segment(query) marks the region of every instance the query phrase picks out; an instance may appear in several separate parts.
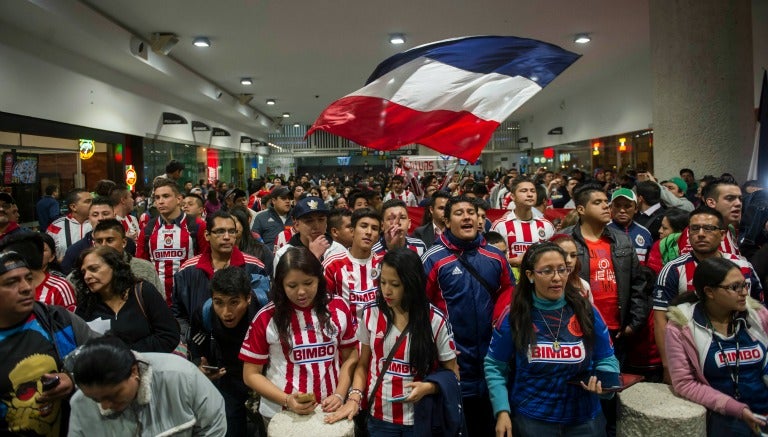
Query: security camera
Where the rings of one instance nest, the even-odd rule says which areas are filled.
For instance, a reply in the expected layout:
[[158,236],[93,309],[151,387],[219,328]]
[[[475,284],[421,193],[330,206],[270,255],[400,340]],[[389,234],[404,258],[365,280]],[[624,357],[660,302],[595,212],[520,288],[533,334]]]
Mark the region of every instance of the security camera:
[[223,97],[223,92],[220,90],[216,90],[215,93],[216,99],[221,99],[222,95]]
[[130,42],[129,49],[132,55],[144,61],[148,61],[148,46],[145,42],[140,39],[135,37],[131,37]]

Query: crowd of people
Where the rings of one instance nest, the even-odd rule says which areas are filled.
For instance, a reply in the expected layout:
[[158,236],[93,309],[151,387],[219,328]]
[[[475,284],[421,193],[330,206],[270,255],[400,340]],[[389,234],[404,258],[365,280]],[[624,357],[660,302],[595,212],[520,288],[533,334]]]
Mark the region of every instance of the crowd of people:
[[402,170],[369,176],[281,175],[249,181],[246,187],[181,180],[184,165],[172,160],[143,198],[109,180],[63,195],[66,214],[58,212],[58,187],[48,186],[36,208],[40,229],[21,228],[13,196],[0,192],[0,381],[0,435],[91,435],[96,428],[109,435],[265,436],[272,417],[286,410],[300,415],[323,414],[327,423],[354,419],[357,435],[388,436],[466,435],[471,436],[616,435],[617,392],[622,386],[622,373],[640,375],[647,381],[668,383],[678,395],[707,407],[708,435],[755,435],[764,429],[768,403],[768,318],[762,285],[768,274],[768,197],[754,180],[740,186],[729,174],[696,178],[689,168],[661,182],[648,171],[553,172],[542,168],[523,175],[515,169],[484,175],[413,175]]

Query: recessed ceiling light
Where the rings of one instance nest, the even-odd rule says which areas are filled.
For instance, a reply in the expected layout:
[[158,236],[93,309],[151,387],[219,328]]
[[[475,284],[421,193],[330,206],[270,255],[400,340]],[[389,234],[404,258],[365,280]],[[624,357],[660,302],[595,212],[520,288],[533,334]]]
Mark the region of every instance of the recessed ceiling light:
[[299,128],[301,125],[298,123],[294,123],[293,126],[295,128]]
[[290,117],[290,113],[286,112],[285,111],[282,115],[283,118],[288,118]]
[[276,104],[276,100],[274,99],[267,99],[266,102],[267,105],[274,105]]
[[591,40],[591,36],[590,38],[589,34],[584,33],[582,34],[577,34],[574,39],[574,42],[580,44],[585,44],[590,42]]
[[405,38],[404,34],[400,33],[392,33],[394,34],[390,34],[390,43],[396,45],[404,44],[405,42]]
[[193,42],[193,44],[197,47],[202,47],[206,48],[211,46],[211,43],[208,37],[196,37]]
[[253,83],[252,79],[248,77],[245,77],[241,79],[240,83],[243,85],[252,85]]

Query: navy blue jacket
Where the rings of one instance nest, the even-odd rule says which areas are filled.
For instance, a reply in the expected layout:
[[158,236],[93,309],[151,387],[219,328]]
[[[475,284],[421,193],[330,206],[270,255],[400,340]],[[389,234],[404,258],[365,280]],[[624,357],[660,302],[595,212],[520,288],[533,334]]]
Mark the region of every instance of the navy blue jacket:
[[466,424],[462,408],[462,396],[460,384],[452,370],[441,368],[423,378],[425,382],[430,382],[436,384],[440,390],[437,394],[426,396],[414,405],[414,435],[419,436],[452,437],[467,434]]

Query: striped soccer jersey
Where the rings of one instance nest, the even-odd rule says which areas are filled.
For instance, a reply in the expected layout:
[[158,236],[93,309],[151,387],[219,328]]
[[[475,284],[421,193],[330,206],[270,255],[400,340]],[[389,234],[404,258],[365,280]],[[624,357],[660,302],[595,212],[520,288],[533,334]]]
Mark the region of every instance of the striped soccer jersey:
[[347,251],[343,253],[337,253],[325,259],[323,263],[328,294],[341,296],[349,305],[357,321],[361,318],[363,307],[368,303],[375,301],[380,271],[380,263],[383,256],[372,252],[368,259],[356,259]]
[[[666,264],[659,275],[653,293],[653,310],[666,311],[673,298],[682,293],[695,291],[693,283],[693,275],[698,263],[692,253],[686,253]],[[720,255],[737,265],[746,279],[750,282],[750,296],[763,303],[763,291],[759,280],[750,263],[738,256],[721,252]]]
[[[417,238],[406,236],[406,242],[405,247],[417,253],[421,257],[427,249],[426,244],[421,240]],[[386,242],[383,236],[373,245],[372,250],[373,252],[383,257],[386,253],[388,249],[386,246]]]
[[402,194],[397,195],[394,191],[390,191],[383,197],[383,202],[393,199],[397,199],[402,201],[409,207],[414,207],[418,206],[415,195],[411,191],[407,190],[403,190]]
[[[730,227],[728,227],[719,249],[720,252],[740,256],[740,252],[736,243],[736,239]],[[680,254],[685,254],[691,252],[692,250],[689,237],[688,226],[682,232],[678,240],[678,246],[680,250]]]
[[[294,308],[290,323],[291,344],[282,344],[274,319],[275,307],[272,301],[259,311],[251,324],[242,346],[239,357],[242,361],[259,365],[269,364],[265,377],[287,394],[300,392],[307,393],[314,393],[316,401],[320,402],[327,397],[332,395],[338,384],[341,361],[341,349],[356,347],[357,343],[353,329],[351,310],[341,297],[332,297],[329,302],[330,326],[321,327],[318,317],[312,308]],[[269,419],[282,410],[282,406],[262,397],[259,412]]]
[[46,273],[44,280],[37,287],[35,291],[35,299],[40,302],[49,305],[56,305],[64,307],[71,312],[75,312],[76,306],[75,291],[73,286],[64,278]]
[[[410,338],[403,341],[395,354],[376,394],[371,409],[371,415],[377,419],[396,424],[413,425],[414,419],[414,404],[388,401],[391,399],[407,395],[410,389],[404,386],[417,380],[410,366]],[[372,388],[376,382],[382,365],[400,335],[400,331],[394,326],[387,327],[387,319],[374,303],[364,308],[360,326],[357,331],[357,337],[361,344],[369,345],[371,352],[368,374],[367,387]],[[438,359],[442,362],[456,358],[452,332],[445,316],[434,306],[430,304],[430,322],[432,327],[433,339],[437,347]],[[370,393],[366,393],[365,398],[370,397]]]
[[500,219],[493,223],[491,230],[500,234],[506,241],[508,246],[510,258],[522,256],[532,244],[544,240],[549,240],[554,233],[554,227],[551,222],[543,218],[533,218],[530,220],[522,220],[515,217],[507,219]]
[[82,223],[73,218],[71,214],[67,214],[66,216],[60,217],[52,222],[46,231],[54,240],[56,249],[56,256],[58,260],[62,260],[66,252],[67,248],[81,239],[92,230],[91,222],[87,220]]
[[[164,286],[166,300],[170,306],[173,290],[173,281],[174,275],[185,261],[202,252],[207,246],[207,241],[201,237],[205,231],[205,223],[199,219],[193,219],[183,214],[172,223],[166,223],[160,217],[148,223],[139,236],[136,256],[153,262],[159,277]],[[191,227],[193,232],[197,230],[196,234],[191,234],[187,220],[196,220],[195,226]]]
[[133,236],[134,239],[139,234],[140,230],[139,222],[137,218],[129,214],[124,217],[118,216],[117,218],[122,224],[124,229],[127,236]]

